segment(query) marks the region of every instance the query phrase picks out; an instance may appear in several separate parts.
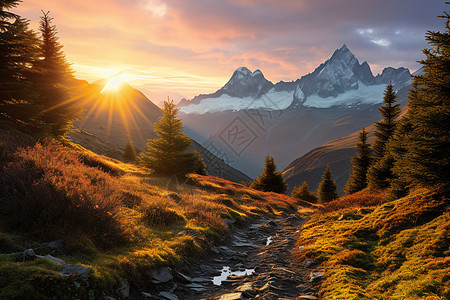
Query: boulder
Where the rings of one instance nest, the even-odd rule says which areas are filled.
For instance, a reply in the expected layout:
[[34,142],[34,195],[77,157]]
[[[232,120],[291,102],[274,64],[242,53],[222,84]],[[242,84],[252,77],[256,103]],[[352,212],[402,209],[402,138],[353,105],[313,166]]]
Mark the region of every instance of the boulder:
[[65,276],[77,276],[83,279],[87,279],[89,274],[92,272],[92,267],[88,267],[80,265],[69,264],[62,266],[60,273]]
[[152,276],[152,282],[156,284],[168,282],[172,280],[173,280],[172,269],[169,267],[165,267],[159,270],[153,271]]
[[170,292],[162,291],[164,292],[161,292],[157,295],[165,299],[172,300],[179,300],[179,298],[174,294]]
[[27,249],[23,251],[20,256],[20,261],[31,261],[35,259],[37,257],[33,249]]

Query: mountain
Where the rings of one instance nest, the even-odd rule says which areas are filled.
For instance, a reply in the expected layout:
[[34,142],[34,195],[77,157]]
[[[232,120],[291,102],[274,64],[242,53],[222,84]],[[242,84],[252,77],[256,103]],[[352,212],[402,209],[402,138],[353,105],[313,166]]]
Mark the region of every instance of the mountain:
[[244,67],[238,68],[227,83],[220,89],[213,94],[195,96],[191,101],[184,100],[180,105],[182,112],[189,114],[202,114],[208,112],[236,111],[248,109],[282,110],[287,108],[294,109],[301,109],[305,107],[326,108],[339,106],[350,108],[366,104],[376,104],[381,102],[380,97],[383,93],[385,85],[391,82],[399,89],[410,83],[410,73],[408,69],[402,68],[397,69],[390,67],[384,69],[381,74],[374,76],[367,62],[360,63],[345,44],[337,50],[329,58],[311,73],[291,82],[285,82],[281,81],[274,85],[266,79],[260,70],[252,72]]
[[[292,161],[283,171],[283,175],[289,186],[289,193],[294,186],[301,185],[305,180],[308,184],[310,190],[314,191],[317,189],[326,165],[330,165],[333,175],[338,187],[338,192],[342,195],[345,184],[348,180],[352,166],[351,162],[351,158],[357,154],[356,144],[359,142],[359,131],[344,136],[327,142]],[[375,127],[373,123],[366,128],[368,135],[368,140],[369,144],[373,144],[375,138],[373,134]],[[398,92],[399,99],[405,99],[408,93],[408,89],[403,89]],[[407,106],[402,106],[401,116],[405,114],[407,110]]]
[[[264,93],[267,88],[257,88],[267,83],[265,78],[256,71],[251,73],[248,69],[238,68],[225,86],[213,94],[199,96],[190,101],[186,100],[180,108],[180,116],[183,120],[186,134],[206,147],[209,143],[221,151],[221,157],[230,165],[254,178],[262,171],[264,156],[268,153],[274,157],[278,167],[283,170],[293,161],[312,150],[332,140],[346,136],[372,124],[381,118],[377,108],[381,105],[386,84],[393,81],[398,92],[397,102],[406,105],[411,79],[409,69],[387,67],[379,75],[373,75],[367,62],[360,63],[346,45],[338,49],[313,72],[291,82],[278,82]],[[249,80],[255,76],[259,80]],[[251,85],[251,89],[242,88]]]
[[162,114],[159,107],[147,98],[143,93],[132,87],[127,83],[121,83],[117,89],[109,91],[104,89],[110,79],[102,79],[89,85],[85,88],[79,101],[83,103],[84,111],[80,119],[73,124],[75,128],[91,133],[101,140],[119,149],[124,147],[128,139],[140,150],[145,149],[146,141],[150,138],[155,138],[156,136],[153,129],[153,125]]
[[[126,83],[121,83],[119,88],[109,91],[104,89],[108,83],[108,79],[103,79],[91,84],[85,84],[82,93],[81,101],[85,109],[81,119],[74,123],[75,130],[66,136],[91,151],[117,159],[122,159],[123,150],[127,141],[131,140],[138,153],[146,149],[147,140],[157,137],[153,129],[153,125],[162,114],[160,109],[142,93]],[[250,177],[232,167],[195,141],[194,140],[187,151],[198,151],[204,159],[209,174],[239,183],[243,181],[251,181]]]

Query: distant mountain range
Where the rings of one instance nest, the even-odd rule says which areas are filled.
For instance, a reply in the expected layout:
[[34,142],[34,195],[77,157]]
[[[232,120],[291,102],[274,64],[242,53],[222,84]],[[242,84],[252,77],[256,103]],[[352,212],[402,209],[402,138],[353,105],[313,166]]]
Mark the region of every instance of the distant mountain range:
[[[312,150],[330,141],[357,132],[364,126],[369,126],[381,118],[377,108],[382,104],[384,91],[387,83],[393,83],[399,95],[397,101],[403,105],[407,103],[407,97],[411,82],[411,75],[408,69],[387,67],[379,74],[374,76],[367,62],[360,63],[347,46],[343,45],[311,73],[290,82],[281,81],[275,84],[266,79],[260,69],[253,72],[244,67],[236,69],[229,80],[222,88],[211,94],[195,96],[191,101],[183,100],[179,105],[186,133],[204,146],[213,144],[216,149],[220,149],[221,157],[229,164],[254,178],[262,171],[265,155],[269,154],[274,156],[279,169],[284,169],[293,161]],[[292,179],[290,185],[302,183]],[[346,156],[347,162],[350,156]]]
[[405,68],[396,68],[389,67],[384,69],[381,74],[374,76],[367,62],[360,64],[358,60],[345,44],[340,49],[336,50],[333,55],[312,72],[294,81],[288,82],[279,81],[276,85],[266,79],[260,69],[252,72],[245,67],[238,68],[233,74],[228,82],[219,90],[211,94],[195,96],[191,101],[185,100],[180,102],[181,111],[187,114],[202,114],[208,112],[236,111],[250,109],[280,110],[289,108],[300,109],[305,107],[316,108],[345,107],[350,108],[365,104],[376,104],[382,101],[381,96],[387,83],[393,83],[398,90],[410,83],[410,71]]

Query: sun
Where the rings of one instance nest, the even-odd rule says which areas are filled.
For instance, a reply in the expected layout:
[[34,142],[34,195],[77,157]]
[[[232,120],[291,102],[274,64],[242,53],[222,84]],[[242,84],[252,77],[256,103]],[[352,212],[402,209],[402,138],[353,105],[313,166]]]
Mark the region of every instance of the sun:
[[106,92],[115,92],[119,91],[121,87],[124,82],[119,77],[119,75],[117,75],[110,78],[104,87],[101,92],[102,94]]

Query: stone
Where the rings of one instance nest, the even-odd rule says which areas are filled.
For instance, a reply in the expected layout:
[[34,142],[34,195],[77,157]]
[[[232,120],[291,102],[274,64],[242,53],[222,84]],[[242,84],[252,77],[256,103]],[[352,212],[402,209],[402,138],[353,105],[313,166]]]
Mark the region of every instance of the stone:
[[311,266],[315,264],[315,262],[311,260],[306,260],[302,263],[305,268],[309,268]]
[[141,295],[145,298],[153,298],[153,295],[149,293],[145,292],[141,292]]
[[243,293],[239,292],[235,292],[237,293],[231,293],[222,295],[219,299],[220,300],[239,300],[244,299],[243,297]]
[[55,257],[49,254],[45,256],[37,255],[35,256],[37,257],[48,260],[54,263],[59,265],[63,265],[66,264],[66,261],[62,259],[58,258]]
[[302,295],[298,298],[296,299],[303,300],[318,300],[319,298],[315,296],[309,295]]
[[178,296],[177,296],[174,294],[170,292],[163,291],[158,294],[158,296],[165,298],[163,299],[174,300],[179,300]]
[[123,279],[120,284],[120,286],[118,290],[121,295],[125,298],[128,298],[130,293],[130,285],[127,279]]
[[83,279],[87,279],[89,274],[92,272],[92,267],[88,267],[80,265],[69,264],[62,266],[60,273],[65,276],[78,276]]
[[33,249],[26,249],[21,253],[20,260],[23,261],[31,261],[35,259],[37,257]]
[[170,267],[165,267],[159,270],[153,271],[152,276],[152,282],[156,284],[158,284],[168,282],[172,280],[173,279],[172,270]]
[[310,282],[312,282],[320,278],[324,275],[324,272],[320,271],[316,272],[311,272],[310,277]]
[[191,281],[195,283],[207,282],[211,282],[211,279],[203,278],[199,277],[195,277],[194,279],[193,277]]
[[188,276],[183,274],[184,273],[178,272],[177,271],[178,275],[182,278],[181,279],[187,282],[192,282],[192,278]]
[[253,290],[252,286],[252,282],[247,282],[237,288],[236,291],[241,292],[248,292]]
[[62,248],[63,248],[64,244],[64,241],[62,240],[55,240],[57,241],[52,241],[47,243],[43,243],[43,245],[51,249],[52,250],[56,250]]

